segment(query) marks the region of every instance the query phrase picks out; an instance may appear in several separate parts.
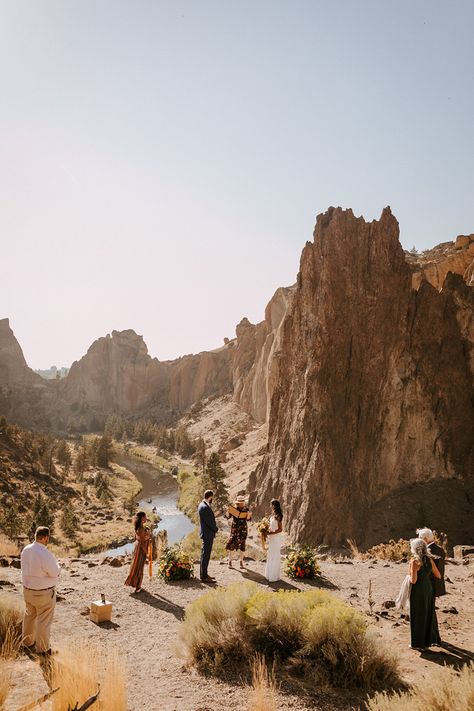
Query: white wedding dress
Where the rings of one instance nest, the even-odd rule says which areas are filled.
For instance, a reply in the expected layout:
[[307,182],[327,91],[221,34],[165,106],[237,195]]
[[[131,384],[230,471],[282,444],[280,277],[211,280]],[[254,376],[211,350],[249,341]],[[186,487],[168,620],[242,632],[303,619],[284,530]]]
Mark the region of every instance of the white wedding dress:
[[[281,552],[282,537],[282,533],[267,536],[268,550],[264,576],[270,582],[275,582],[280,580]],[[276,531],[278,528],[278,522],[275,516],[271,516],[270,521],[270,531]]]

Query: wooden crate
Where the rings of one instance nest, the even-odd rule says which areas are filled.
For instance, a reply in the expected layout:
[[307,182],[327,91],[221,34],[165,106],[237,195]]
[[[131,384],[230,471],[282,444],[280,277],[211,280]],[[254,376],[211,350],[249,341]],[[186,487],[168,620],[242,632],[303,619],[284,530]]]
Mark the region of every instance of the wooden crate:
[[104,603],[100,600],[91,602],[90,609],[90,618],[93,622],[98,624],[104,622],[111,621],[112,615],[112,604],[109,600]]

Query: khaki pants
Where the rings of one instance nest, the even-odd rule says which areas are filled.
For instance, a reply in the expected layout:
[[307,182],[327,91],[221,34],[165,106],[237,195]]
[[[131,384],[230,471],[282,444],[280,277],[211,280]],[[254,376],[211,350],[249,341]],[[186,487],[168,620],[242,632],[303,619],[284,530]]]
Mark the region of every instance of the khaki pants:
[[49,637],[56,601],[56,593],[54,589],[40,590],[36,591],[23,587],[23,593],[26,607],[23,622],[22,632],[24,645],[30,646],[36,643],[36,650],[39,652],[46,652],[50,647]]

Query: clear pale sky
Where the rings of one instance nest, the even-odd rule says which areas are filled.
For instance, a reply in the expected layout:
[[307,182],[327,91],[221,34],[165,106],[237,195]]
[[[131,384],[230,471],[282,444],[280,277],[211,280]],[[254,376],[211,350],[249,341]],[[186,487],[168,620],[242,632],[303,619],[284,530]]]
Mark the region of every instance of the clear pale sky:
[[349,207],[367,219],[377,218],[388,203],[400,222],[402,245],[422,249],[474,230],[474,80],[474,3],[470,0],[187,0],[0,0],[0,317],[8,317],[31,368],[69,365],[84,354],[92,341],[114,329],[132,328],[144,336],[151,355],[164,359],[219,346],[243,316],[257,322],[276,287],[294,283],[304,242],[311,239],[316,215],[331,205]]

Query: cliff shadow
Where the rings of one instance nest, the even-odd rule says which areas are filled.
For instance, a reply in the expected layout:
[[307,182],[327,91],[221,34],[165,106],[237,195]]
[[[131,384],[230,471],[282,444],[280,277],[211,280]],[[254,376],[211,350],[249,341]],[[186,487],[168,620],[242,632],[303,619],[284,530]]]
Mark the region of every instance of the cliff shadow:
[[390,539],[409,538],[413,537],[417,528],[425,525],[439,532],[445,531],[449,538],[449,546],[466,543],[474,537],[474,486],[469,482],[453,478],[447,479],[413,483],[398,488],[372,506],[364,526],[363,545],[367,548]]

